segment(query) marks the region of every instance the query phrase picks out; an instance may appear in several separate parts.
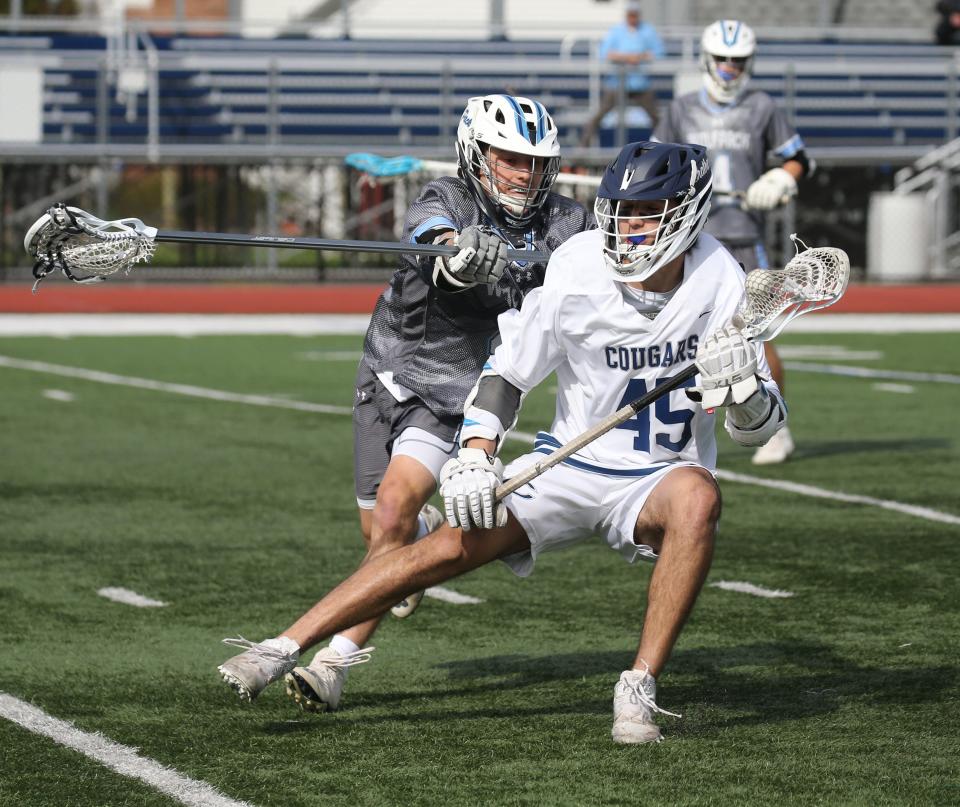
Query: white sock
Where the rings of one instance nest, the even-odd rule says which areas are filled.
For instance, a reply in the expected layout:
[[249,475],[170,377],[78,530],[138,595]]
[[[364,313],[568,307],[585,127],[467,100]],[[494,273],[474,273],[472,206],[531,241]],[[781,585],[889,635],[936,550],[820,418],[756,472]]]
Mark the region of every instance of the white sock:
[[429,534],[429,528],[426,521],[422,515],[418,515],[418,525],[415,540],[419,540]]
[[330,641],[329,646],[338,652],[342,656],[346,657],[360,650],[359,646],[347,637],[341,634],[336,634]]
[[273,637],[262,642],[263,645],[277,649],[286,654],[294,654],[298,656],[301,648],[297,642],[290,638],[285,636]]

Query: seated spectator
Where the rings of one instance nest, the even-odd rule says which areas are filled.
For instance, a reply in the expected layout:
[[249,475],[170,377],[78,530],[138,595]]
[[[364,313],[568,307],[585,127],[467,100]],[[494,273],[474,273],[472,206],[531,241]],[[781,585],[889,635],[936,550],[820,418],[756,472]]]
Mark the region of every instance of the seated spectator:
[[939,0],[936,5],[936,10],[941,17],[935,29],[936,42],[941,45],[960,45],[960,0]]

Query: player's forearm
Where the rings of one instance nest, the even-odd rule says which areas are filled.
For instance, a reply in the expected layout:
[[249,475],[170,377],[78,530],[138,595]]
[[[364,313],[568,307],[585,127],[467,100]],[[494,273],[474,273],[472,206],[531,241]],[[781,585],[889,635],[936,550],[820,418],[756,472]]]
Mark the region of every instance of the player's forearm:
[[806,174],[806,169],[800,161],[791,159],[784,162],[781,167],[794,178],[794,180],[798,181]]
[[475,438],[467,439],[462,446],[465,448],[479,449],[485,452],[487,455],[492,456],[497,453],[497,441],[484,438]]

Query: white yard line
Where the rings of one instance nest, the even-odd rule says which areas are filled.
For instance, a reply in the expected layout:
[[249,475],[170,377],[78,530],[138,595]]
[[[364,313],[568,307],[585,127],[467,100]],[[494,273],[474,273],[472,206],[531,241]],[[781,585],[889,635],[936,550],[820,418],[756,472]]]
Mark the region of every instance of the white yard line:
[[308,361],[326,362],[331,361],[346,361],[358,363],[362,356],[362,352],[357,350],[347,351],[305,351],[296,354],[297,358]]
[[146,597],[126,588],[118,587],[105,587],[97,591],[98,595],[112,601],[137,607],[145,608],[150,607],[165,607],[167,603]]
[[905,504],[894,501],[827,490],[808,485],[780,480],[762,478],[721,470],[717,470],[718,479],[774,489],[817,498],[876,507],[927,520],[954,525],[960,525],[960,517],[928,508]]
[[71,402],[75,400],[75,394],[66,391],[55,389],[46,389],[43,393],[43,397],[52,400],[60,402]]
[[[351,408],[287,400],[270,396],[245,395],[187,385],[173,384],[79,368],[0,356],[0,367],[67,376],[97,382],[243,404],[274,407],[327,414],[351,415]],[[877,507],[936,522],[960,525],[960,517],[931,509],[890,501],[826,490],[812,486],[751,476],[718,470],[718,478],[741,483],[784,490],[806,496]],[[507,438],[533,444],[534,436],[524,432],[510,432]]]
[[827,313],[813,316],[800,317],[790,322],[785,330],[787,334],[802,333],[877,333],[882,334],[905,333],[931,333],[960,331],[960,314],[849,314]]
[[778,345],[777,351],[782,360],[855,360],[862,361],[879,360],[884,358],[884,353],[876,350],[855,350],[837,345]]
[[878,391],[902,394],[911,394],[917,391],[915,387],[907,384],[885,383],[878,382],[873,384],[872,388]]
[[0,336],[36,336],[59,337],[88,336],[178,336],[267,334],[308,336],[364,333],[369,323],[369,315],[250,314],[246,315],[220,314],[4,314],[0,319]]
[[6,356],[0,356],[0,367],[4,367],[44,373],[102,383],[177,394],[193,397],[258,406],[273,407],[328,414],[345,415],[353,414],[351,407],[335,406],[292,400],[269,396],[242,394],[188,385],[170,383],[38,361],[24,360]]
[[792,592],[776,589],[770,589],[747,582],[739,581],[717,581],[707,584],[711,587],[715,587],[724,590],[737,592],[765,598],[789,598],[795,596]]
[[194,780],[139,754],[136,749],[118,744],[100,734],[82,731],[70,723],[50,716],[39,708],[6,693],[0,692],[0,716],[34,733],[47,737],[60,745],[70,748],[124,776],[139,780],[179,802],[190,807],[250,807],[248,803],[228,798],[206,783]]
[[[6,314],[0,317],[0,336],[45,336],[49,337],[147,335],[268,334],[310,336],[325,334],[364,334],[369,323],[369,314],[92,314]],[[927,333],[960,331],[960,314],[833,314],[800,317],[788,325],[786,333]]]
[[472,596],[461,594],[448,588],[436,586],[425,589],[425,596],[453,604],[482,604],[483,600]]
[[906,371],[889,370],[852,366],[788,361],[783,364],[787,369],[802,372],[810,372],[869,379],[956,384],[960,384],[960,375]]

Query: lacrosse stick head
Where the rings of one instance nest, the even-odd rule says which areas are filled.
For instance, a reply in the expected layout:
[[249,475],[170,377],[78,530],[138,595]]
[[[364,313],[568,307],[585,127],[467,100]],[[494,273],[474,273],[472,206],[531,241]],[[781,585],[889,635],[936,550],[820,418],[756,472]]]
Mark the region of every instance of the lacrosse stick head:
[[136,263],[149,261],[155,249],[156,228],[148,227],[141,220],[131,218],[109,221],[102,220],[78,208],[59,204],[52,207],[31,226],[24,239],[25,250],[34,262],[35,292],[41,280],[59,268],[70,280],[80,283],[93,283],[119,271],[129,272]]
[[[833,247],[806,248],[801,252],[798,245],[798,252],[782,270],[756,269],[746,275],[745,292],[734,322],[746,336],[755,341],[770,341],[794,318],[802,314],[827,307],[838,301],[846,290],[849,278],[849,258],[843,250]],[[792,236],[796,244],[799,240]]]

